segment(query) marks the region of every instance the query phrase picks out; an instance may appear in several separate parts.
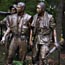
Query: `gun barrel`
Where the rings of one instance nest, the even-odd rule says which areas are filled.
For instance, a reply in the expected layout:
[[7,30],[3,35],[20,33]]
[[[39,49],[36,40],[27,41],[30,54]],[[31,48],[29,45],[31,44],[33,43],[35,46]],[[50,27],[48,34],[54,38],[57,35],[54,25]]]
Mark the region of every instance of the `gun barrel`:
[[13,13],[7,12],[0,11],[0,15],[11,15]]

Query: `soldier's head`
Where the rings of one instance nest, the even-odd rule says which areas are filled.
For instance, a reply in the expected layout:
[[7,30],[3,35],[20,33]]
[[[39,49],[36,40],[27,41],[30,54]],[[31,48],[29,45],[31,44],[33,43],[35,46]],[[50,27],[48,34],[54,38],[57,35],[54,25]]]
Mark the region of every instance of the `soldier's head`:
[[18,11],[16,9],[17,5],[15,4],[11,6],[10,5],[10,9],[9,7],[11,13],[16,13]]
[[23,12],[24,12],[25,8],[25,3],[21,2],[19,2],[17,6],[17,11],[18,13]]
[[46,7],[44,2],[40,2],[39,4],[38,2],[37,9],[37,13],[40,13],[45,11],[45,7]]

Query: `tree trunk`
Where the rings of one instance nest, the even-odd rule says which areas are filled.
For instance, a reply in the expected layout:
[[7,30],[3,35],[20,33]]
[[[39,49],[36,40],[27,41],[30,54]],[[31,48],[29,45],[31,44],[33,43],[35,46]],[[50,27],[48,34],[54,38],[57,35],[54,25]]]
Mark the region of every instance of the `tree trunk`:
[[57,37],[58,43],[60,41],[62,30],[62,18],[63,14],[62,16],[63,8],[63,0],[59,0],[59,2],[56,9],[57,10],[56,14],[57,12],[56,17],[56,25],[57,23],[56,27],[57,33]]

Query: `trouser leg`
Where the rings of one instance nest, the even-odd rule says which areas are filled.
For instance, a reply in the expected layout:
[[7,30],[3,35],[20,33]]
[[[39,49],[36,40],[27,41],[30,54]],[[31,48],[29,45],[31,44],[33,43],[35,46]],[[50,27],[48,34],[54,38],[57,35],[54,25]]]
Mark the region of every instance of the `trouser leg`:
[[15,53],[16,48],[17,50],[17,46],[16,41],[17,43],[16,39],[13,38],[9,47],[9,49],[7,61],[7,65],[10,65],[8,64],[12,65],[13,58]]
[[23,63],[26,57],[27,49],[27,44],[26,40],[23,40],[19,39],[19,57],[20,61],[23,61]]
[[41,57],[42,65],[44,65],[45,62],[46,64],[46,57],[45,59],[46,55],[46,54],[49,50],[48,46],[46,45],[42,45],[41,48]]
[[41,45],[37,44],[33,49],[32,61],[33,64],[38,64],[39,60],[40,52]]

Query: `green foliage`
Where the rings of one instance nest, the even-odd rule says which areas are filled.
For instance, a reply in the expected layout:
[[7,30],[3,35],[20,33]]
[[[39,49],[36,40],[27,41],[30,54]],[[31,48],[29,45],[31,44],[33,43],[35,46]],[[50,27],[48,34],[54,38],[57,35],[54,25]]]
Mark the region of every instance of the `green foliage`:
[[[1,0],[0,5],[0,11],[8,11],[8,10],[11,4],[12,5],[13,4],[13,0]],[[4,18],[5,16],[0,15],[0,20]]]
[[[36,6],[39,1],[40,0],[17,0],[17,1],[21,1],[26,3],[26,10],[25,11],[31,15],[34,15],[36,12]],[[46,8],[47,6],[46,10],[50,13],[54,15],[55,18],[56,14],[56,7],[60,1],[61,0],[44,0],[45,4],[46,2]],[[8,9],[15,1],[16,3],[16,0],[0,0],[0,11],[8,11]],[[3,48],[4,50],[3,46],[2,48],[0,46],[1,50],[0,57],[1,61],[0,61],[1,62],[3,61],[4,63],[3,59],[5,59],[2,57],[5,57],[1,55],[3,54],[1,54],[3,50],[1,49]],[[0,15],[0,20],[4,18],[5,16]],[[14,63],[16,63],[15,61]],[[18,61],[17,63],[19,63]],[[55,57],[55,56],[54,55],[54,57]],[[1,65],[3,64],[0,64]]]
[[23,62],[19,61],[15,61],[14,59],[13,64],[16,65],[23,65]]
[[26,3],[26,12],[32,15],[34,15],[36,12],[36,8],[37,2],[35,0],[31,0],[33,1],[30,1]]
[[[21,1],[26,3],[26,12],[32,15],[34,15],[36,12],[36,6],[39,1],[43,1],[41,0],[0,0],[0,10],[3,11],[8,11],[8,9],[13,3],[17,1]],[[56,12],[55,8],[57,4],[59,1],[60,0],[43,0],[46,4],[47,9],[46,7],[46,9],[47,11],[55,16],[55,12]],[[0,20],[2,18],[0,15]]]

